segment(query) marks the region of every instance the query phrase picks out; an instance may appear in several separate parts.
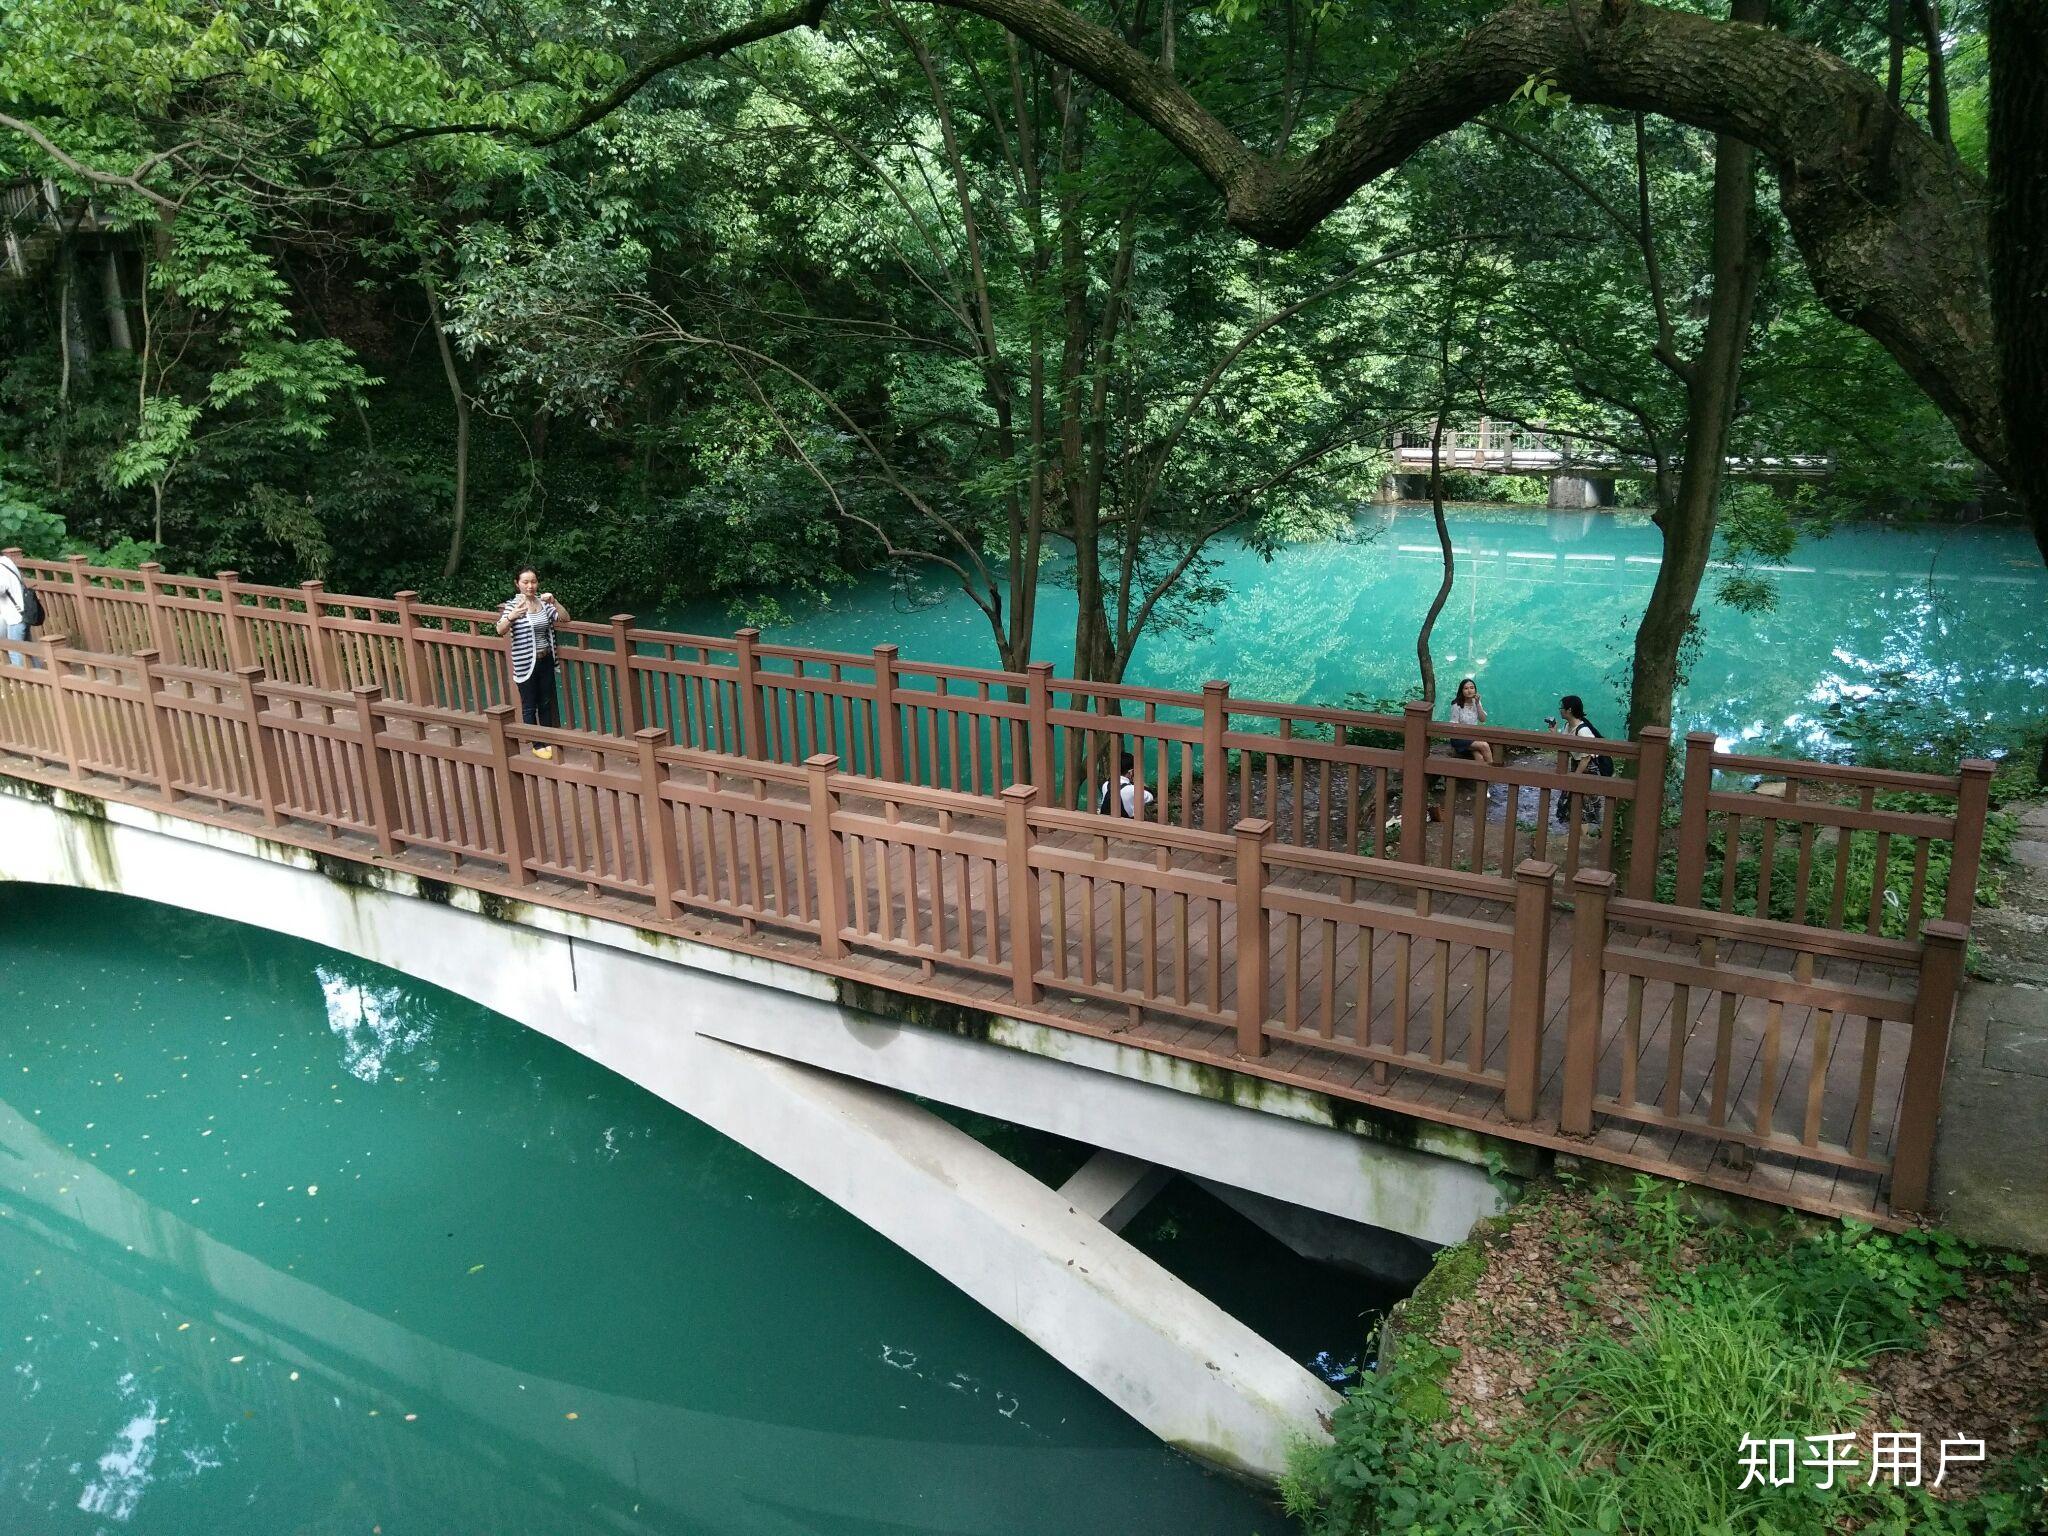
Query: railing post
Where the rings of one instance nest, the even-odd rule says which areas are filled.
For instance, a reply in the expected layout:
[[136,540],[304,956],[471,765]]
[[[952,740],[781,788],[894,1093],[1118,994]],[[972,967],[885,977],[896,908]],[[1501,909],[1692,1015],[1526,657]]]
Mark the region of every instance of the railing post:
[[766,758],[766,729],[758,678],[756,647],[760,631],[756,628],[749,627],[738,630],[735,636],[735,655],[737,674],[736,708],[741,736],[741,755],[757,759]]
[[175,788],[176,764],[172,750],[172,739],[165,713],[158,704],[156,672],[161,654],[152,648],[136,652],[144,694],[144,718],[159,790],[167,806],[175,804],[177,799]]
[[1037,661],[1027,664],[1027,726],[1030,784],[1039,791],[1040,803],[1057,808],[1061,803],[1058,791],[1058,767],[1054,754],[1054,737],[1050,719],[1053,668],[1050,662]]
[[76,554],[65,557],[71,573],[71,595],[77,632],[73,637],[82,650],[103,653],[107,648],[104,629],[95,605],[88,601],[89,588],[86,575],[88,560],[85,555]]
[[895,698],[895,670],[899,648],[891,642],[874,646],[872,663],[873,679],[872,710],[876,735],[876,776],[883,781],[902,782],[900,718]]
[[809,831],[816,888],[814,909],[819,925],[821,952],[826,959],[840,959],[846,955],[844,906],[846,884],[843,840],[832,824],[839,800],[829,780],[841,768],[839,756],[822,752],[805,759],[809,806]]
[[1712,759],[1718,740],[1712,732],[1693,732],[1687,734],[1682,786],[1676,882],[1673,901],[1677,906],[1700,907],[1705,870],[1708,832],[1708,797],[1711,792],[1713,772]]
[[622,736],[636,736],[643,728],[643,712],[632,665],[633,653],[629,632],[635,616],[628,614],[613,614],[610,619],[614,652],[614,690],[615,731]]
[[153,653],[169,664],[176,665],[179,661],[174,635],[171,628],[169,611],[164,606],[159,582],[162,570],[160,562],[151,561],[142,563],[138,570],[143,582],[145,603]]
[[1217,833],[1224,832],[1228,797],[1228,765],[1224,739],[1226,735],[1230,686],[1227,680],[1209,680],[1202,685],[1202,789],[1204,830]]
[[1427,727],[1432,706],[1424,700],[1408,700],[1404,706],[1403,725],[1400,861],[1411,864],[1424,863],[1428,804],[1425,766],[1428,753]]
[[396,784],[389,760],[377,743],[382,690],[375,685],[361,685],[352,690],[360,745],[363,759],[363,774],[375,838],[380,852],[389,856],[397,851]]
[[1236,997],[1238,1054],[1249,1059],[1266,1054],[1265,1022],[1268,986],[1269,950],[1269,923],[1264,904],[1265,852],[1273,824],[1265,818],[1252,818],[1236,822]]
[[1590,1135],[1598,1066],[1599,1038],[1605,995],[1604,953],[1608,936],[1607,905],[1616,883],[1609,871],[1579,870],[1573,881],[1574,904],[1567,1029],[1563,1069],[1563,1093],[1560,1129],[1568,1135]]
[[1627,894],[1634,899],[1647,901],[1654,899],[1655,879],[1660,857],[1662,809],[1671,735],[1669,727],[1647,726],[1639,737],[1640,750],[1635,767],[1635,794],[1629,808],[1629,832],[1627,854]]
[[267,826],[274,827],[280,825],[279,792],[282,776],[274,739],[266,734],[261,723],[262,703],[259,688],[265,680],[264,669],[254,666],[236,668],[242,692],[242,719],[248,733],[251,767],[261,811]]
[[306,628],[307,648],[312,667],[315,686],[323,691],[336,691],[342,682],[330,632],[326,623],[324,582],[317,580],[307,580],[300,583],[307,616]]
[[1556,872],[1555,864],[1524,859],[1516,868],[1505,1112],[1509,1120],[1523,1122],[1534,1119],[1549,958],[1549,941]]
[[419,594],[414,590],[408,589],[394,594],[400,632],[400,648],[404,702],[422,704],[429,702],[422,686],[423,670],[416,616],[412,605]]
[[1963,966],[1968,928],[1952,920],[1940,919],[1926,923],[1905,1069],[1897,1139],[1893,1149],[1890,1202],[1896,1212],[1920,1212],[1927,1206],[1932,1159],[1954,1004]]
[[1028,819],[1040,793],[1036,785],[1011,784],[1002,791],[1005,832],[1011,968],[1014,1000],[1023,1005],[1036,1005],[1042,996],[1037,976],[1042,963],[1041,918],[1038,875],[1031,862],[1031,833]]
[[248,651],[247,636],[242,632],[238,589],[239,573],[233,569],[216,572],[220,587],[223,639],[229,662],[229,670],[238,672],[243,668],[253,664]]
[[486,726],[491,748],[493,774],[509,879],[517,886],[527,886],[533,879],[527,863],[532,856],[532,838],[528,809],[514,767],[508,727],[517,717],[517,707],[509,703],[499,703],[485,708]]
[[74,723],[67,700],[68,692],[64,686],[64,675],[57,648],[69,642],[69,636],[59,633],[48,636],[44,641],[23,643],[31,650],[40,650],[43,668],[49,676],[53,699],[52,708],[60,749],[64,755],[66,772],[75,780],[82,778],[85,772]]
[[[666,778],[657,754],[668,742],[668,733],[662,728],[642,728],[632,733],[638,755],[642,817],[642,835],[649,853],[648,864],[656,914],[662,921],[672,921],[676,915],[673,825],[661,790]],[[618,617],[614,618],[615,633],[621,628]]]
[[1975,758],[1960,764],[1955,834],[1943,914],[1946,920],[1969,927],[1976,901],[1976,889],[1982,853],[1990,784],[1997,764]]

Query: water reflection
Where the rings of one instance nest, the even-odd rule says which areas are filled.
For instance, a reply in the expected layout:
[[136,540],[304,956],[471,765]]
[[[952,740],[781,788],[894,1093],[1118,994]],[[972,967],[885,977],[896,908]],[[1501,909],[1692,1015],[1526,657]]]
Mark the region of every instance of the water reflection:
[[[361,1081],[374,1083],[383,1076],[392,1057],[424,1051],[432,1042],[431,1023],[408,1015],[404,993],[394,985],[366,984],[331,964],[316,964],[313,972],[323,995],[330,1030],[342,1040],[344,1069]],[[420,1062],[421,1071],[437,1071],[439,1063],[427,1057]]]
[[734,1146],[549,1042],[447,996],[297,942],[151,911],[124,939],[123,918],[147,909],[110,898],[0,887],[0,967],[21,984],[0,1058],[0,1531],[49,1532],[430,1532],[1005,1533],[1280,1530],[1268,1505],[1164,1450],[1046,1357],[852,1220]]

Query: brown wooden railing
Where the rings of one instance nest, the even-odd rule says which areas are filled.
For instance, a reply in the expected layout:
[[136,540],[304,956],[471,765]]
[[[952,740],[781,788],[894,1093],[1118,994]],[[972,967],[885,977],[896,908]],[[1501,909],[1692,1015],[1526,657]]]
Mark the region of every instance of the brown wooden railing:
[[[1239,699],[1219,680],[1194,693],[1060,679],[1042,662],[1020,673],[907,661],[889,644],[866,656],[765,644],[751,628],[728,639],[643,629],[617,614],[606,623],[562,625],[559,679],[564,723],[572,728],[624,737],[651,725],[679,746],[793,766],[822,751],[862,776],[993,796],[1012,782],[1035,786],[1044,806],[1089,812],[1120,754],[1132,754],[1146,823],[1219,833],[1250,816],[1268,820],[1281,843],[1508,876],[1524,858],[1559,863],[1568,881],[1583,868],[1618,870],[1616,824],[1635,828],[1625,893],[1654,899],[1660,860],[1676,836],[1676,900],[1872,932],[1918,933],[1933,868],[1947,867],[1943,915],[1965,922],[1975,888],[1991,764],[1967,763],[1952,777],[1723,754],[1688,739],[1679,827],[1664,827],[1669,733],[1652,728],[1640,741],[1602,741],[1616,777],[1574,771],[1555,734],[1434,722],[1419,703],[1399,716]],[[117,656],[154,648],[166,663],[221,672],[256,664],[272,679],[318,689],[377,685],[387,699],[478,714],[513,697],[492,613],[419,603],[412,592],[376,599],[242,582],[234,571],[211,578],[19,559],[50,610],[50,625],[83,649]],[[1851,909],[1844,897],[1858,850],[1876,850],[1870,899]],[[1493,742],[1496,762],[1483,766],[1442,750],[1453,734]],[[1888,897],[1887,871],[1911,867],[1914,885],[1903,906]],[[1780,799],[1727,782],[1737,774],[1782,779]],[[1552,816],[1563,796],[1603,807],[1600,818]],[[1910,813],[1880,803],[1903,792],[1922,798]],[[1813,886],[1817,845],[1825,879]]]
[[[625,633],[627,647],[577,646],[571,707],[590,725],[659,720],[630,730],[524,727],[504,701],[478,615],[412,604],[79,571],[48,590],[64,619],[94,626],[89,648],[62,634],[0,646],[0,765],[8,772],[573,909],[679,933],[718,923],[796,963],[1323,1087],[1333,1093],[1690,1177],[1722,1178],[1676,1155],[1630,1150],[1642,1131],[1712,1143],[1742,1173],[1759,1154],[1889,1184],[1895,1210],[1922,1207],[1965,926],[1937,917],[1903,939],[1618,897],[1613,873],[1586,856],[1570,881],[1512,836],[1459,869],[1402,857],[1420,818],[1403,820],[1399,849],[1318,846],[1385,807],[1389,778],[1419,785],[1440,774],[1448,827],[1476,765],[1425,756],[1434,727],[1410,711],[1399,750],[1347,744],[1356,716],[1275,709],[1282,729],[1247,747],[1230,786],[1236,814],[1287,772],[1346,787],[1283,829],[1267,815],[1237,815],[1228,831],[1074,810],[1058,756],[1131,724],[1089,707],[1062,723],[1052,699],[1099,692],[1032,674],[1021,702],[1004,675],[902,668],[971,685],[956,710],[932,687],[906,708],[959,721],[962,735],[914,738],[907,725],[893,656],[858,678],[846,658],[773,653],[744,633],[729,646],[650,636],[668,651],[642,659],[626,620],[578,639]],[[1118,691],[1152,739],[1209,750],[1238,734],[1206,715],[1175,723],[1145,690]],[[1581,775],[1519,764],[1495,770],[1516,793],[1580,792]],[[834,743],[940,786],[846,772],[839,754],[797,750]],[[1849,813],[1791,797],[1773,807],[1807,828],[1850,828]],[[979,792],[980,774],[1008,778],[1020,761],[1045,763],[1047,781]],[[1882,835],[1933,837],[1937,818],[1875,823],[1854,812]],[[1613,798],[1662,782],[1661,772],[1599,784]],[[1696,818],[1685,822],[1681,864],[1698,872]],[[1289,730],[1302,721],[1341,729],[1306,743]],[[1748,814],[1712,791],[1701,814]],[[679,726],[736,752],[675,743]],[[1607,745],[1640,765],[1654,743]],[[1767,1180],[1754,1193],[1813,1204]],[[1554,963],[1552,923],[1569,926]]]

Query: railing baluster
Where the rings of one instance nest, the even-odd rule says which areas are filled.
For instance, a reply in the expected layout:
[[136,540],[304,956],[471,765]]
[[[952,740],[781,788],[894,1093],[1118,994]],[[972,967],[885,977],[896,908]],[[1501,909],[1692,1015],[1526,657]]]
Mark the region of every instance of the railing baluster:
[[1580,870],[1573,879],[1574,902],[1568,1024],[1565,1044],[1560,1129],[1571,1135],[1589,1135],[1598,1068],[1599,1040],[1605,988],[1604,957],[1608,931],[1607,904],[1615,883],[1611,871]]
[[266,732],[261,723],[263,705],[260,689],[265,679],[265,670],[254,665],[236,669],[241,685],[241,719],[248,736],[248,751],[255,791],[266,826],[277,827],[280,822],[278,785],[282,782],[282,771],[277,758],[275,739]]
[[1270,820],[1255,817],[1236,823],[1236,1003],[1238,1054],[1251,1060],[1265,1055],[1269,928],[1264,899],[1266,845],[1273,829]]
[[1944,919],[1927,922],[1904,1077],[1897,1141],[1893,1147],[1891,1202],[1896,1211],[1922,1212],[1927,1203],[1932,1157],[1955,998],[1961,975],[1968,930],[1961,924]]
[[1525,1122],[1534,1118],[1542,1029],[1545,1008],[1551,914],[1556,884],[1556,866],[1529,859],[1518,866],[1515,872],[1513,955],[1508,1027],[1507,1081],[1505,1111],[1510,1120]]

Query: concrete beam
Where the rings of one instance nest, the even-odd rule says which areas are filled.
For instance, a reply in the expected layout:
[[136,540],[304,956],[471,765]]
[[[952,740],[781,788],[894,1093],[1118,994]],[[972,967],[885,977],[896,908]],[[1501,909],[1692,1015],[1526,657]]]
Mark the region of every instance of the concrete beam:
[[1292,1440],[1316,1432],[1340,1401],[1325,1383],[1053,1190],[930,1111],[884,1090],[707,1039],[692,1110],[707,1123],[797,1177],[912,1254],[1023,1333],[1170,1445],[1260,1482],[1278,1480]]
[[1112,1232],[1120,1232],[1159,1193],[1171,1176],[1171,1171],[1113,1151],[1099,1150],[1059,1188],[1058,1194],[1079,1213],[1093,1218]]
[[1196,1180],[1204,1189],[1301,1257],[1338,1267],[1389,1288],[1411,1289],[1428,1273],[1436,1248],[1395,1232],[1348,1220],[1212,1180]]

